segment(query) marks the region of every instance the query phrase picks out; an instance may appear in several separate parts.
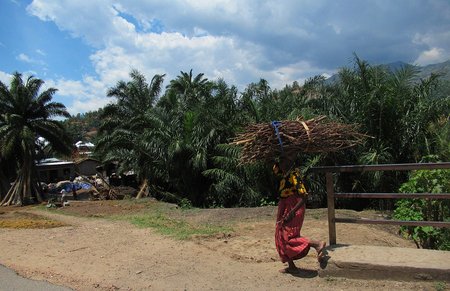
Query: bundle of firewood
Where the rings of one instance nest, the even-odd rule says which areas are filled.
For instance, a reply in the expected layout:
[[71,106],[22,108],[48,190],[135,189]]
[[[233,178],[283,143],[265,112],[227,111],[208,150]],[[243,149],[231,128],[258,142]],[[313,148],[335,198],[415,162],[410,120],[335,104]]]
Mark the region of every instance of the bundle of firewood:
[[248,163],[258,161],[273,161],[275,158],[283,155],[288,158],[293,158],[299,153],[314,153],[333,152],[354,146],[362,143],[367,136],[358,132],[356,125],[345,124],[327,120],[325,116],[323,116],[304,121],[301,117],[296,120],[255,124],[250,125],[240,134],[236,136],[231,144],[243,146],[241,153],[241,163]]

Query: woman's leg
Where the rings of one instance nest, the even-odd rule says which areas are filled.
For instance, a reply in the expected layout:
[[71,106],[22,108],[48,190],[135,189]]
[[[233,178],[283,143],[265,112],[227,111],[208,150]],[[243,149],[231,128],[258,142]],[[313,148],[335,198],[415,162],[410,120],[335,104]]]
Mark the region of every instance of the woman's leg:
[[281,273],[286,273],[295,274],[299,272],[299,270],[294,263],[294,261],[293,260],[289,260],[288,263],[288,267],[280,270]]
[[298,269],[294,263],[294,262],[295,261],[291,260],[289,261],[288,262],[288,269],[291,270],[298,270]]
[[315,249],[317,253],[318,259],[320,261],[324,258],[324,254],[323,251],[326,246],[326,242],[322,241],[312,240],[310,240],[310,246],[311,246]]

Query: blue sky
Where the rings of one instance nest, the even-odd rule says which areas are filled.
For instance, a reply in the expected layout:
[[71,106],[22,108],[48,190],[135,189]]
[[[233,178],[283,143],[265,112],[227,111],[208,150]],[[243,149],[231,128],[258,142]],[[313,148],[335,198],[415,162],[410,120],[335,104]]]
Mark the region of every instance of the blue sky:
[[177,1],[93,0],[0,0],[0,81],[9,84],[9,74],[17,70],[25,75],[32,74],[46,81],[46,86],[58,88],[55,100],[64,103],[71,114],[94,110],[111,101],[105,91],[119,80],[128,80],[129,71],[134,68],[145,74],[149,80],[156,74],[166,74],[165,85],[181,71],[193,70],[194,74],[203,73],[210,79],[221,79],[242,89],[251,82],[256,82],[261,78],[268,80],[271,88],[280,88],[295,81],[301,82],[317,74],[331,75],[341,67],[351,65],[353,51],[371,63],[386,63],[398,61],[421,65],[443,62],[450,59],[450,0],[373,0],[369,1],[351,0],[286,0],[282,1],[238,0],[191,0]]

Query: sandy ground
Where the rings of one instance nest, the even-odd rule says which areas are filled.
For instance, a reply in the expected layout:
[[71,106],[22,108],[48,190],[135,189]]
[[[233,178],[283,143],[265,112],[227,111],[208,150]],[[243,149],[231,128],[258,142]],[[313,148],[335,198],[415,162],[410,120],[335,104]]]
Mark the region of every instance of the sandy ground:
[[[244,210],[246,214],[242,217],[237,216],[239,222],[235,227],[235,232],[231,235],[225,234],[206,239],[195,239],[187,241],[179,241],[157,234],[151,229],[138,228],[126,222],[95,218],[76,217],[33,210],[40,215],[44,214],[69,226],[44,229],[16,229],[0,228],[0,263],[15,270],[24,277],[47,281],[79,290],[291,290],[295,289],[316,290],[435,290],[435,282],[410,282],[367,280],[356,280],[341,278],[322,278],[318,276],[319,265],[313,251],[296,264],[304,270],[295,276],[277,272],[284,266],[279,260],[274,245],[273,235],[275,211],[275,207],[267,207],[260,210]],[[412,243],[401,238],[393,232],[364,225],[343,225],[337,227],[338,239],[339,243],[410,247],[415,247]],[[322,212],[308,211],[303,231],[303,235],[315,238],[327,238],[327,224]],[[237,215],[226,210],[207,210],[204,215],[218,218]]]

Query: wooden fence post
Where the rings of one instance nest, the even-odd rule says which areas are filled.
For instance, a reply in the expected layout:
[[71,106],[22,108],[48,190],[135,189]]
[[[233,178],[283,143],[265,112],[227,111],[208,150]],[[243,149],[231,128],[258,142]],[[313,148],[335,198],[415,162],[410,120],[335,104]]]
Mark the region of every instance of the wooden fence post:
[[334,192],[333,173],[331,172],[326,172],[326,178],[327,200],[328,215],[329,237],[329,244],[331,245],[335,245],[336,243],[336,235],[335,214],[335,199]]

